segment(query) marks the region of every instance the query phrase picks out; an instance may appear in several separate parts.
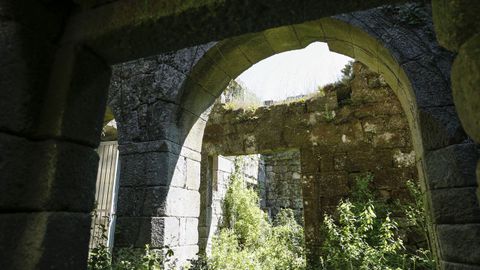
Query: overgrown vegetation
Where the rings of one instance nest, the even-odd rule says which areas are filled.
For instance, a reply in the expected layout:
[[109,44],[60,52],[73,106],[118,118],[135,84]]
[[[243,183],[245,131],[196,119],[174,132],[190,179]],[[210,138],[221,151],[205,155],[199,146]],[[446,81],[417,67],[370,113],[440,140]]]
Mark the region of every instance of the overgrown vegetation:
[[[225,201],[225,218],[223,226],[213,242],[211,256],[195,262],[193,269],[317,269],[330,270],[343,269],[347,270],[360,269],[396,270],[401,269],[435,269],[435,264],[429,249],[425,247],[409,247],[404,238],[409,234],[422,235],[427,240],[427,225],[423,212],[422,194],[415,183],[410,180],[407,184],[414,198],[413,202],[388,204],[378,199],[370,187],[373,177],[369,175],[357,178],[350,199],[341,201],[334,215],[324,215],[324,233],[325,239],[318,265],[306,266],[306,254],[303,230],[294,220],[292,211],[287,209],[281,212],[273,224],[269,222],[259,207],[257,193],[251,189],[246,188],[239,174],[234,174]],[[400,214],[404,218],[393,218],[391,212],[395,211]]]
[[323,113],[323,116],[326,121],[329,122],[333,121],[336,115],[335,111],[333,110],[329,110],[328,106],[329,105],[325,104],[325,109]]
[[318,87],[317,90],[320,96],[325,96],[327,92],[331,89],[333,89],[341,86],[345,86],[349,87],[351,81],[354,77],[353,67],[354,61],[350,60],[341,70],[341,76],[334,82],[333,83]]
[[[407,248],[402,236],[414,233],[427,237],[427,224],[423,212],[422,194],[415,183],[411,181],[407,183],[415,202],[402,204],[398,202],[391,206],[377,199],[375,195],[369,187],[369,185],[373,178],[370,174],[366,176],[358,178],[350,200],[342,200],[336,208],[335,218],[329,214],[324,216],[324,231],[326,239],[322,248],[322,256],[320,260],[321,269],[376,269],[380,270],[401,269],[435,269],[435,263],[429,250],[425,247]],[[390,216],[394,207],[402,211],[405,215],[405,221],[402,225]],[[403,235],[400,234],[403,229]]]
[[345,85],[349,85],[354,76],[353,67],[354,62],[355,61],[351,60],[343,67],[341,71],[342,75],[340,79],[338,82],[343,84]]
[[[318,265],[306,265],[305,241],[302,227],[298,225],[293,217],[293,211],[286,209],[281,212],[272,224],[259,207],[257,194],[254,190],[247,188],[237,169],[231,178],[231,183],[224,202],[224,221],[218,234],[213,241],[211,256],[207,259],[203,258],[194,263],[192,269],[331,269],[376,269],[380,270],[401,269],[435,269],[435,264],[425,242],[425,247],[411,247],[405,240],[406,235],[413,233],[427,240],[427,223],[423,214],[422,194],[415,183],[410,180],[407,184],[414,198],[411,203],[386,203],[378,199],[376,194],[369,188],[374,176],[368,174],[356,179],[350,199],[341,201],[334,215],[324,215],[324,233],[325,239]],[[402,218],[393,218],[391,212],[396,211]]]
[[231,80],[227,86],[220,99],[224,101],[223,105],[226,110],[230,110],[243,109],[249,111],[253,111],[262,105],[262,103],[260,99],[242,83],[234,80]]
[[269,221],[265,213],[260,209],[257,192],[252,189],[246,187],[244,180],[237,169],[231,177],[231,182],[224,201],[224,219],[218,235],[213,240],[211,255],[207,260],[202,269],[242,269],[248,270],[253,269],[279,270],[286,269],[305,269],[306,265],[304,246],[303,228],[295,222],[293,211],[288,209],[281,211],[273,223]]
[[[357,269],[364,270],[398,270],[409,269],[416,270],[435,269],[435,263],[428,248],[427,222],[423,213],[422,195],[416,183],[409,181],[407,185],[413,197],[410,203],[386,203],[378,198],[370,187],[373,177],[369,174],[356,179],[350,198],[339,202],[334,215],[325,215],[323,232],[325,238],[318,264],[307,266],[304,233],[303,228],[296,222],[292,209],[283,209],[272,223],[259,206],[259,199],[256,191],[247,187],[239,169],[240,165],[236,164],[236,169],[231,178],[231,182],[224,201],[224,219],[218,233],[213,240],[211,255],[208,258],[201,256],[184,269],[197,270],[301,270],[311,269],[332,270],[340,269],[349,270]],[[171,260],[173,252],[167,247],[159,252],[150,249],[148,245],[142,250],[128,248],[120,250],[113,259],[111,253],[105,245],[101,244],[90,251],[88,270],[146,270],[175,269],[175,263]],[[413,246],[406,242],[406,237],[409,233],[425,240]],[[101,237],[106,237],[106,229],[103,228]],[[393,212],[397,212],[398,218],[391,217]]]
[[172,257],[174,254],[172,250],[167,246],[158,250],[152,250],[149,245],[146,245],[144,249],[135,249],[132,247],[119,249],[113,257],[111,250],[105,245],[107,238],[107,230],[105,225],[101,224],[97,226],[100,232],[102,232],[95,236],[97,244],[97,246],[90,250],[87,266],[87,270],[153,270],[174,269],[176,264]]

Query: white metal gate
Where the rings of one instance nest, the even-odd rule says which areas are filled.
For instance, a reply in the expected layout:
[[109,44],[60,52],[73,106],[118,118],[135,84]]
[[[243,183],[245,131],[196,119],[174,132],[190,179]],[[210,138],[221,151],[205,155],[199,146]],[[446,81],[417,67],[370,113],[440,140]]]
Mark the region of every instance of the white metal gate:
[[113,237],[116,215],[115,216],[118,190],[119,168],[119,162],[118,145],[117,141],[110,141],[108,142],[101,142],[97,150],[99,157],[99,163],[97,176],[95,200],[96,204],[94,214],[92,218],[92,224],[90,242],[90,249],[102,244],[108,247],[112,247],[113,241]]

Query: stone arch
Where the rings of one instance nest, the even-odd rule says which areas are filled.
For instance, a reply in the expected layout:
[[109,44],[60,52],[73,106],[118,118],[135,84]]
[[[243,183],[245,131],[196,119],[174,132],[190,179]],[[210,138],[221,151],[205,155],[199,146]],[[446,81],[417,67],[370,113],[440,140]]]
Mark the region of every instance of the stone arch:
[[193,67],[183,85],[181,103],[182,108],[188,108],[188,113],[183,113],[178,123],[186,132],[195,123],[205,121],[208,109],[230,81],[257,62],[277,53],[302,48],[315,41],[323,41],[328,43],[330,50],[349,56],[364,63],[372,70],[382,74],[397,96],[407,116],[413,141],[420,181],[426,193],[427,211],[432,222],[431,231],[434,247],[443,269],[463,265],[474,265],[479,262],[480,253],[464,256],[460,254],[477,245],[470,235],[474,232],[475,238],[480,234],[478,201],[475,196],[476,183],[475,178],[476,147],[466,137],[456,115],[452,100],[449,82],[449,72],[452,59],[452,55],[439,47],[434,39],[430,20],[426,20],[420,25],[414,25],[390,14],[388,8],[384,8],[326,18],[301,24],[285,26],[237,37],[200,47],[203,51],[204,55]]
[[[6,262],[7,268],[31,269],[37,267],[84,268],[87,255],[88,232],[90,221],[89,214],[93,207],[93,187],[97,157],[93,149],[97,146],[111,69],[109,65],[217,39],[356,10],[360,10],[404,1],[398,0],[344,1],[288,1],[280,3],[276,1],[213,1],[187,2],[176,5],[177,1],[165,3],[161,1],[77,1],[45,2],[29,1],[31,8],[27,9],[17,1],[1,1],[3,29],[2,42],[8,45],[1,48],[6,76],[1,85],[7,90],[2,92],[4,114],[1,121],[3,155],[0,174],[6,182],[2,187],[2,206],[1,229],[12,233],[2,235],[0,260]],[[427,178],[437,179],[435,186],[449,192],[452,188],[470,190],[477,185],[472,179],[471,166],[472,147],[466,144],[459,144],[462,136],[456,136],[459,126],[452,106],[448,105],[448,111],[435,106],[420,110],[423,134],[426,126],[435,131],[443,129],[442,136],[429,136],[440,140],[423,140],[435,143],[429,153],[424,153],[424,162],[440,169],[424,171]],[[470,206],[462,208],[469,195],[455,201],[462,204],[442,209],[451,213],[442,221],[444,235],[459,240],[448,242],[443,248],[446,253],[443,259],[464,264],[444,264],[453,268],[479,268],[471,265],[479,265],[478,214],[471,209],[478,201],[468,199]],[[449,1],[448,13],[440,12],[436,23],[454,27],[454,36],[447,31],[445,37],[454,39],[457,31],[461,34],[478,32],[478,27],[463,23],[464,17],[474,21],[475,16],[462,16],[475,13],[479,5],[471,5],[471,1]],[[379,31],[379,36],[396,37],[385,32],[384,18],[362,13],[369,19],[360,24],[365,31]],[[137,147],[143,149],[149,146],[161,151],[167,149],[178,150],[177,144],[143,142]],[[174,125],[170,134],[184,139],[194,121],[185,116],[181,122],[185,131],[178,133]],[[443,76],[448,77],[449,64],[434,57],[435,66],[444,66]],[[429,39],[428,35],[417,32],[416,38]],[[425,46],[438,53],[438,46]],[[33,20],[40,15],[47,19]],[[466,63],[459,61],[458,66],[462,67]],[[447,2],[433,0],[433,4]],[[72,2],[82,5],[78,9]],[[455,169],[446,172],[443,168]],[[397,43],[408,42],[400,39]]]
[[[421,133],[419,120],[421,108],[452,105],[452,99],[449,93],[448,79],[441,72],[442,65],[448,67],[452,57],[446,52],[435,53],[429,52],[421,39],[411,39],[411,43],[398,42],[391,40],[397,38],[408,38],[411,33],[399,32],[405,29],[388,28],[388,31],[397,30],[397,33],[392,33],[382,39],[391,39],[387,43],[379,37],[382,33],[371,33],[361,28],[362,22],[353,16],[345,15],[300,24],[281,27],[225,40],[208,46],[205,54],[190,72],[183,89],[182,105],[197,115],[204,113],[225,88],[229,81],[234,79],[244,71],[254,64],[277,53],[304,48],[311,43],[317,41],[326,42],[331,51],[343,54],[358,60],[367,65],[370,69],[383,75],[398,97],[407,115],[415,145],[421,156],[425,148],[437,148],[433,145],[424,145]],[[423,53],[430,53],[429,56],[439,60],[438,66],[429,66],[434,63],[425,59],[414,59]],[[426,75],[433,75],[434,78],[417,76],[417,68]],[[435,82],[435,90],[429,89],[425,86]],[[432,96],[440,94],[436,91],[442,91],[442,96],[431,100]]]
[[[309,252],[308,260],[314,261],[316,257],[314,251],[321,251],[322,237],[321,226],[322,214],[330,214],[342,198],[350,196],[351,188],[355,178],[368,172],[374,175],[372,185],[382,198],[387,201],[409,197],[405,183],[406,179],[419,179],[407,120],[397,98],[391,89],[385,85],[383,80],[375,80],[379,75],[370,71],[362,63],[356,62],[352,65],[353,77],[349,84],[350,96],[346,97],[341,94],[345,86],[331,86],[321,96],[315,95],[306,98],[259,108],[255,110],[237,108],[216,103],[209,116],[203,139],[202,156],[209,156],[202,159],[202,177],[201,186],[203,207],[200,215],[199,231],[204,249],[208,250],[211,246],[210,239],[217,225],[221,211],[218,206],[228,181],[225,176],[229,173],[228,161],[217,162],[223,156],[254,154],[263,155],[265,170],[263,186],[267,191],[262,198],[268,204],[264,206],[299,208],[294,201],[299,199],[303,213],[305,238]],[[287,160],[291,162],[289,167],[278,168]],[[398,156],[406,157],[405,162],[399,162]],[[270,162],[276,159],[280,153],[280,162]],[[285,154],[294,150],[297,155]],[[298,177],[289,174],[296,170]],[[301,187],[301,192],[296,192],[296,186]]]

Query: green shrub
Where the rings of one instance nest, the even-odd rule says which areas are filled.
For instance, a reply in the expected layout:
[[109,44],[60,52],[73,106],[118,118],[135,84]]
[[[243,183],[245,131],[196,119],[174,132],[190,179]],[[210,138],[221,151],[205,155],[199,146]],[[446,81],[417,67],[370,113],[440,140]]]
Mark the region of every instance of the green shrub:
[[[107,270],[111,269],[111,263],[112,257],[109,248],[105,244],[108,239],[107,235],[108,231],[106,224],[97,224],[97,230],[98,234],[94,235],[94,241],[99,244],[90,250],[89,254],[89,258],[87,264],[88,270]],[[94,212],[93,215],[97,215]]]
[[234,270],[239,269],[252,270],[257,269],[258,263],[255,252],[250,252],[251,248],[242,248],[238,239],[238,237],[232,229],[222,229],[217,236],[214,237],[212,244],[212,249],[211,256],[208,260],[209,269],[215,269]]
[[173,269],[176,263],[170,260],[173,255],[173,251],[167,247],[161,250],[151,250],[148,244],[144,249],[125,248],[121,248],[112,259],[112,256],[108,248],[104,246],[100,246],[92,250],[89,257],[87,267],[88,270],[154,270]]
[[333,110],[329,110],[328,106],[329,105],[325,104],[325,111],[323,113],[324,119],[328,122],[329,122],[333,121],[336,115],[335,111]]
[[244,180],[239,173],[233,173],[230,179],[230,184],[224,199],[223,210],[224,215],[221,228],[232,230],[241,246],[251,247],[255,247],[266,239],[263,239],[269,229],[269,225],[266,214],[260,209],[258,195],[254,190],[246,187]]
[[[435,263],[428,248],[424,247],[407,248],[399,230],[418,234],[428,240],[427,221],[423,213],[423,195],[413,181],[406,182],[414,200],[409,203],[388,204],[378,199],[370,187],[374,176],[368,174],[356,179],[350,199],[342,201],[338,204],[335,215],[324,215],[324,233],[325,239],[319,265],[316,269],[362,270],[435,269]],[[289,209],[282,209],[272,223],[268,220],[265,213],[260,209],[257,192],[247,187],[239,172],[239,163],[231,177],[231,182],[224,201],[224,219],[218,234],[213,238],[211,256],[208,258],[200,256],[185,269],[196,270],[307,270],[304,230],[295,220],[293,211]],[[167,246],[160,252],[150,249],[148,244],[144,250],[125,248],[118,251],[112,260],[112,254],[105,245],[101,244],[90,252],[88,270],[148,270],[175,269],[175,262],[171,261],[173,253]],[[394,209],[404,213],[404,219],[394,220],[389,213]],[[106,237],[106,230],[104,226],[99,237]]]
[[352,193],[351,200],[342,200],[336,208],[335,218],[330,215],[324,215],[324,231],[326,238],[322,247],[321,268],[326,269],[376,269],[380,270],[401,269],[435,269],[435,263],[429,250],[422,248],[410,250],[405,247],[403,240],[400,236],[398,223],[390,217],[390,210],[394,207],[400,207],[405,213],[405,217],[409,226],[407,232],[412,230],[421,231],[425,237],[429,235],[426,230],[427,226],[423,213],[422,195],[416,184],[410,181],[407,184],[414,198],[414,203],[388,205],[381,201],[377,200],[369,185],[373,178],[370,174],[357,179]]
[[110,250],[105,244],[107,239],[107,226],[103,224],[98,224],[97,227],[100,234],[95,236],[98,243],[96,247],[90,250],[87,265],[87,270],[154,270],[173,269],[175,266],[175,262],[171,260],[174,253],[168,246],[166,246],[158,250],[151,250],[148,244],[144,249],[135,249],[130,247],[126,248],[120,248],[113,257]]
[[273,223],[269,222],[266,215],[260,208],[257,194],[253,189],[247,188],[242,177],[237,171],[232,175],[230,185],[224,200],[224,221],[217,236],[213,239],[211,255],[207,260],[207,264],[201,264],[201,267],[191,269],[216,269],[255,270],[261,269],[268,270],[295,270],[305,269],[306,264],[304,248],[304,237],[303,228],[295,222],[293,211],[289,209],[281,210]]
[[113,270],[153,270],[174,269],[176,263],[170,259],[174,254],[172,250],[167,246],[161,249],[157,250],[151,250],[148,244],[144,249],[123,248],[119,250],[113,260],[112,267]]
[[266,242],[259,251],[261,260],[264,262],[264,268],[260,269],[277,269],[281,270],[296,269],[305,269],[306,265],[305,252],[305,243],[303,227],[296,222],[294,215],[293,210],[289,209],[282,209],[278,214],[270,231]]
[[324,219],[326,238],[323,249],[324,256],[321,260],[324,268],[329,269],[406,269],[401,267],[404,260],[403,255],[399,251],[404,248],[403,241],[397,236],[397,223],[388,216],[381,218],[376,215],[374,205],[370,202],[365,203],[363,207],[354,206],[349,200],[340,202],[337,208],[339,217],[336,221],[330,216],[326,215]]

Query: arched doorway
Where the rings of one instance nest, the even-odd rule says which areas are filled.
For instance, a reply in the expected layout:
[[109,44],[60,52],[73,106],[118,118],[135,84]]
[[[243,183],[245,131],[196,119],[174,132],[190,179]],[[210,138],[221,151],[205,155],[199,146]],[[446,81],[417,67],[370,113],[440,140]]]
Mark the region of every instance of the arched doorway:
[[[461,258],[460,252],[473,244],[465,232],[465,228],[478,228],[473,224],[478,218],[479,209],[475,196],[476,186],[474,172],[476,156],[476,147],[468,141],[455,114],[449,87],[448,72],[451,61],[451,55],[436,46],[434,40],[424,34],[425,29],[410,27],[407,22],[404,27],[399,26],[399,22],[386,17],[388,13],[385,9],[328,18],[302,24],[270,29],[263,32],[237,37],[199,48],[203,51],[204,55],[189,73],[184,85],[181,106],[189,111],[182,114],[179,124],[187,130],[191,123],[204,122],[205,113],[230,80],[235,78],[246,69],[260,60],[280,52],[302,48],[314,41],[323,41],[329,44],[330,50],[347,55],[366,64],[371,69],[383,75],[398,97],[407,117],[411,132],[421,184],[426,193],[427,211],[432,223],[431,234],[441,267],[449,267],[457,263],[472,264],[476,263],[475,255],[468,258]],[[462,173],[453,163],[464,160]]]

